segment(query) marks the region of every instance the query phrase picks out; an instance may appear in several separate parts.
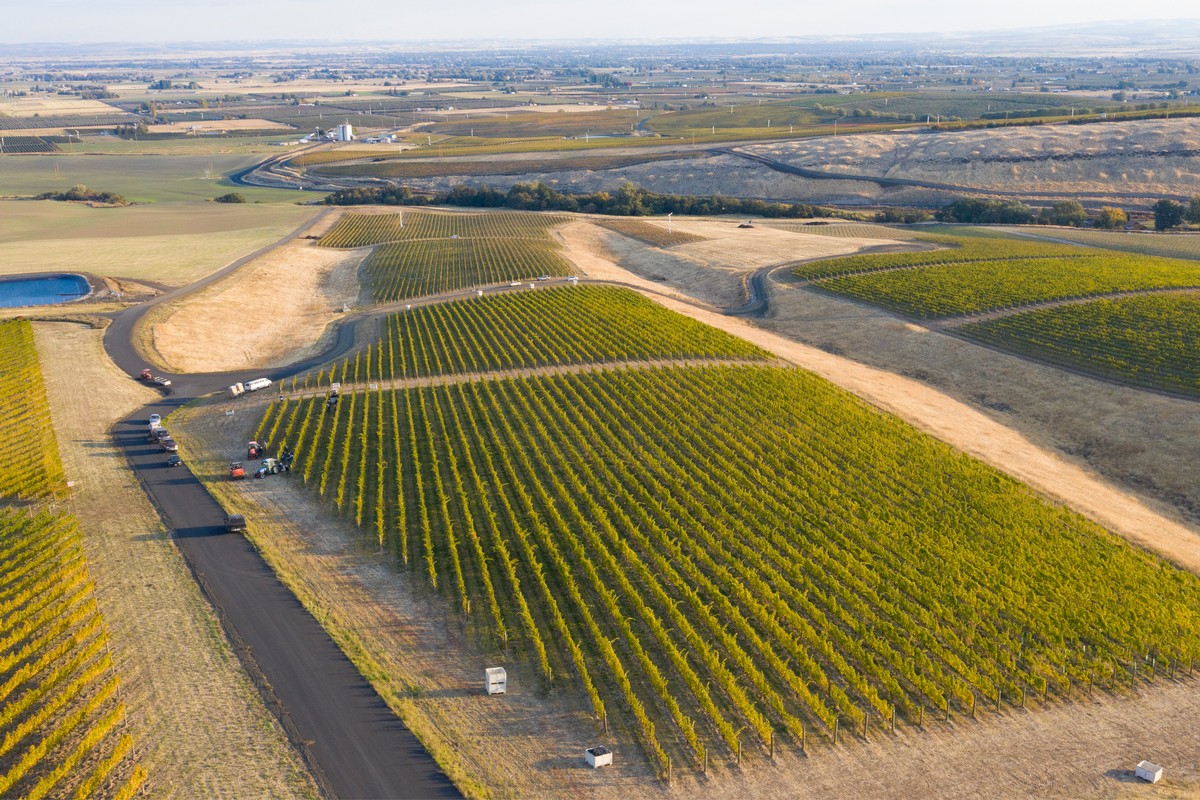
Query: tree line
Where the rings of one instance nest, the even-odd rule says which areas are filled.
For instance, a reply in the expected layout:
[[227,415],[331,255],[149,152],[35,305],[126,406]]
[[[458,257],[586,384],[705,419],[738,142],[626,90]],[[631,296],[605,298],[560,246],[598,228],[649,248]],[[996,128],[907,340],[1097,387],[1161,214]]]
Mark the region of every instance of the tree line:
[[[1128,215],[1122,208],[1104,206],[1092,217],[1079,202],[1072,200],[1059,201],[1040,209],[1035,209],[1018,201],[980,198],[964,198],[952,202],[937,213],[937,219],[946,222],[982,224],[1040,224],[1075,227],[1082,227],[1091,221],[1096,227],[1110,229],[1122,228],[1128,223]],[[1190,198],[1187,204],[1168,199],[1159,200],[1153,207],[1156,230],[1167,230],[1188,223],[1200,223],[1200,194]]]
[[564,211],[619,216],[645,216],[675,213],[696,216],[741,214],[769,218],[801,218],[824,217],[859,219],[862,214],[803,203],[781,203],[714,195],[705,197],[654,193],[627,182],[614,192],[601,191],[588,194],[565,194],[539,182],[515,184],[506,191],[483,185],[477,187],[460,185],[448,191],[419,195],[406,186],[362,187],[339,190],[327,196],[323,202],[328,205],[443,205],[486,208],[504,208],[532,211]]

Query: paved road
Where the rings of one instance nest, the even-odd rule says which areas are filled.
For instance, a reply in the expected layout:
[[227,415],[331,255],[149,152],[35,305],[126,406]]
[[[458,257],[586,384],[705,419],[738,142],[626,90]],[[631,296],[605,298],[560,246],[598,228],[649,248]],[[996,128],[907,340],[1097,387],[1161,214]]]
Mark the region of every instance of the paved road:
[[[114,436],[175,535],[177,543],[256,684],[306,760],[317,781],[327,795],[345,798],[420,798],[459,797],[459,793],[422,746],[243,536],[224,534],[224,510],[186,467],[166,468],[164,452],[148,441],[147,418],[152,412],[164,416],[191,399],[248,378],[251,374],[213,373],[174,377],[170,394],[117,424]],[[105,346],[113,360],[132,376],[144,366],[130,338],[135,324],[154,302],[119,313],[106,333]],[[345,325],[328,352],[274,373],[276,377],[301,371],[354,346],[356,325]],[[187,290],[199,289],[248,261],[252,255]],[[185,293],[182,289],[153,302]]]

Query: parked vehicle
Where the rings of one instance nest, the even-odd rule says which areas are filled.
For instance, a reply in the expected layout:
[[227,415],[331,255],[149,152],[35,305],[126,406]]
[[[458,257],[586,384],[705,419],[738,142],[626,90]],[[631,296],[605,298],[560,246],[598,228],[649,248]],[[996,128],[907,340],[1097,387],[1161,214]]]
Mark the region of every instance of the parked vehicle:
[[164,428],[160,426],[156,426],[150,429],[149,438],[150,441],[156,443],[160,442],[165,439],[170,438],[169,432]]
[[236,397],[244,393],[246,389],[242,383],[236,383],[228,387],[228,390],[232,397]]
[[244,386],[245,390],[251,392],[266,388],[272,385],[272,380],[264,378],[258,378],[245,383]]
[[265,448],[258,441],[249,441],[247,445],[247,456],[248,460],[257,460],[265,456]]
[[152,372],[150,368],[143,368],[140,373],[140,379],[146,381],[152,381]]
[[231,480],[235,480],[244,479],[246,476],[245,470],[241,462],[235,462],[230,463],[230,476]]
[[171,381],[161,376],[153,378],[153,382],[157,384],[162,386],[167,387],[171,386]]
[[237,514],[229,514],[227,513],[225,517],[225,530],[230,533],[239,532],[245,532],[247,529],[246,521],[243,515]]
[[170,454],[166,461],[166,467],[174,467],[181,466],[183,462],[180,456],[175,453]]
[[151,414],[148,419],[149,425],[152,427],[157,426],[161,421],[161,416],[158,414]]
[[161,440],[160,445],[165,452],[176,452],[178,449],[178,443],[173,439],[168,437]]

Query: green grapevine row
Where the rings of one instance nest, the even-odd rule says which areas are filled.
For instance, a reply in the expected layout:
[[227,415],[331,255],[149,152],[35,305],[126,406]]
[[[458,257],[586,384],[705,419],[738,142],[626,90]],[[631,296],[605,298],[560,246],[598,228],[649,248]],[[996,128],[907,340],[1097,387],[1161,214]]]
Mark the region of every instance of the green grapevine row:
[[1197,357],[1197,347],[1200,342],[1200,296],[1193,294],[1163,294],[1100,300],[1087,303],[1035,310],[957,328],[956,332],[972,339],[1054,363],[1098,373],[1129,383],[1191,394],[1200,394],[1200,361]]
[[448,239],[452,237],[463,239],[528,239],[550,241],[549,230],[570,220],[562,214],[545,214],[528,212],[442,213],[412,210],[397,214],[376,215],[347,214],[327,233],[321,238],[321,245],[327,247],[352,248],[405,240],[422,239]]
[[914,318],[938,318],[1021,306],[1042,301],[1076,298],[1116,292],[1155,288],[1200,287],[1200,264],[1185,261],[1110,253],[1084,255],[1071,258],[1029,258],[935,265],[918,268],[848,275],[823,279],[815,284],[822,289],[877,305]]
[[368,259],[365,269],[373,297],[378,302],[392,302],[425,295],[521,280],[530,280],[544,274],[563,276],[574,271],[552,242],[527,239],[493,238],[489,239],[454,239],[414,240],[381,245]]
[[854,255],[820,260],[803,264],[793,269],[792,274],[801,279],[812,280],[829,277],[907,268],[1027,259],[1046,258],[1066,259],[1088,255],[1090,251],[1084,248],[1050,243],[997,238],[989,236],[939,236],[926,234],[917,238],[941,246],[936,249],[914,252]]
[[769,354],[745,341],[671,311],[633,291],[618,287],[584,285],[489,295],[416,308],[388,317],[382,341],[371,344],[357,373],[350,368],[356,356],[308,380],[319,386],[331,379],[364,383],[433,375],[511,370],[550,365],[593,363],[637,359],[728,358],[767,359]]

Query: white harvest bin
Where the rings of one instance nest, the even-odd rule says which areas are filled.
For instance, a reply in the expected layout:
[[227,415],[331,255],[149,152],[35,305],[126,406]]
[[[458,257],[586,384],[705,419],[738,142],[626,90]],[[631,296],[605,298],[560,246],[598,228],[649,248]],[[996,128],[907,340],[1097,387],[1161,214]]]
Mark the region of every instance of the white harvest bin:
[[506,672],[505,668],[485,668],[485,688],[488,695],[506,693]]
[[1138,763],[1135,772],[1136,777],[1142,780],[1152,783],[1157,783],[1162,779],[1163,773],[1163,768],[1151,762],[1144,760]]
[[602,766],[611,765],[613,760],[613,755],[611,750],[603,746],[596,746],[585,751],[585,758],[588,764],[593,768],[598,768]]

